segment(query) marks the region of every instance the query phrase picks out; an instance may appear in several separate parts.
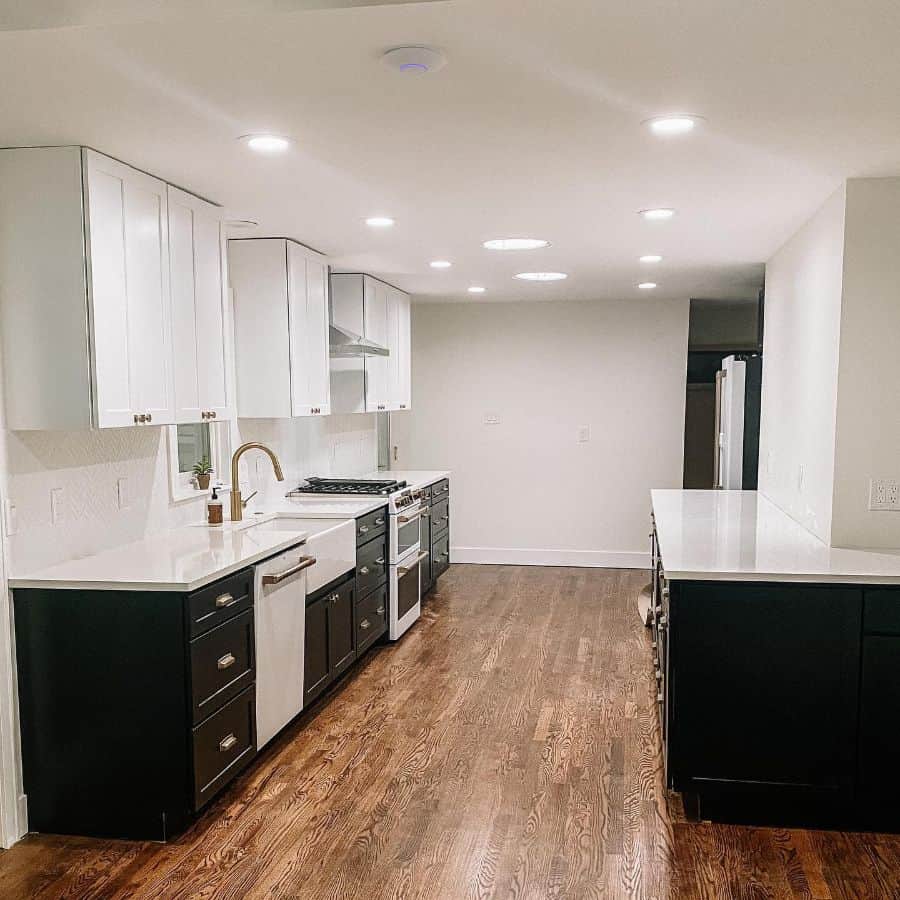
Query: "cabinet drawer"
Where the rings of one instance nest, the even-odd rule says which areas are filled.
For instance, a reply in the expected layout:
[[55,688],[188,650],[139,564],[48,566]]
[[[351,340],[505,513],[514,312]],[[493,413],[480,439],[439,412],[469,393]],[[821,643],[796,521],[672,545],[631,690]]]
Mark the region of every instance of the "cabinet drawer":
[[253,569],[246,569],[236,574],[207,586],[188,595],[189,634],[192,639],[253,606]]
[[232,700],[215,714],[193,730],[194,809],[198,810],[238,774],[256,754],[255,707],[255,687],[252,686]]
[[377,639],[383,635],[387,627],[387,586],[382,586],[356,605],[355,619],[356,623],[356,646],[358,655],[370,647]]
[[432,578],[435,580],[443,574],[449,566],[449,535],[448,533],[432,542]]
[[450,483],[448,479],[444,479],[432,485],[432,500],[435,501],[449,497]]
[[386,581],[388,565],[385,541],[382,537],[363,545],[357,549],[357,562],[356,575],[357,597],[362,598]]
[[445,499],[433,503],[431,509],[431,526],[433,535],[439,535],[446,531],[449,527],[449,500]]
[[866,633],[873,633],[893,635],[900,635],[900,590],[894,589],[880,589],[876,590],[866,590],[864,596],[864,629]]
[[387,507],[384,507],[357,519],[356,523],[357,545],[361,545],[371,540],[377,536],[385,533],[388,514]]
[[199,723],[254,681],[255,669],[253,611],[249,610],[190,642],[191,668],[192,715],[194,724]]

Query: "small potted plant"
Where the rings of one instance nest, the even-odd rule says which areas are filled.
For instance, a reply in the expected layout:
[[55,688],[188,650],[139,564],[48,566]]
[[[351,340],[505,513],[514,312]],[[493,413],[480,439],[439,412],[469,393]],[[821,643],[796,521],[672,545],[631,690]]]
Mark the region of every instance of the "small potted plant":
[[208,458],[204,457],[193,466],[193,473],[198,489],[206,491],[209,488],[210,480],[213,470]]

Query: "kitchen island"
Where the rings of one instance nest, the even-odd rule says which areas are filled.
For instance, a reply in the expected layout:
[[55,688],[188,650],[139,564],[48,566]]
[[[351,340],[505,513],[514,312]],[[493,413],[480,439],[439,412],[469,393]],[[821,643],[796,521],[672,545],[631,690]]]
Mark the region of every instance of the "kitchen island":
[[652,493],[653,643],[667,786],[684,794],[686,809],[703,818],[785,825],[808,824],[894,829],[900,826],[900,792],[886,767],[900,737],[900,555],[827,547],[765,498],[753,492],[659,490]]

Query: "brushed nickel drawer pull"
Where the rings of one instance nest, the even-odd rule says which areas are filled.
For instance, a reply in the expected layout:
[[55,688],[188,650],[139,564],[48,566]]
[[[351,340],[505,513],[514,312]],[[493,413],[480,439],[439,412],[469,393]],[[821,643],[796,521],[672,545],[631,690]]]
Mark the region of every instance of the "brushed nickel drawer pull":
[[383,615],[385,611],[385,609],[384,605],[382,605],[378,607],[376,611],[378,615]]
[[367,618],[360,623],[360,629],[362,630],[366,630],[370,628],[371,624]]
[[380,557],[375,560],[376,565],[384,565],[385,561],[385,557]]
[[228,652],[217,660],[217,668],[220,670],[224,670],[232,666],[236,661],[236,657],[230,652]]
[[367,575],[370,571],[369,567],[365,566],[364,566],[359,569],[359,574],[363,575]]
[[367,532],[371,529],[366,525],[362,525],[359,529],[359,533],[362,534],[369,533]]
[[233,605],[236,601],[232,594],[226,593],[217,597],[215,601],[215,606],[220,609]]
[[295,565],[279,573],[263,576],[262,581],[263,585],[276,585],[288,578],[316,564],[317,560],[313,557],[301,557],[297,565]]
[[383,517],[375,520],[374,524],[377,526],[381,526],[381,525],[385,524],[385,520]]
[[238,741],[234,734],[231,733],[219,742],[219,748],[220,752],[226,752],[236,745]]

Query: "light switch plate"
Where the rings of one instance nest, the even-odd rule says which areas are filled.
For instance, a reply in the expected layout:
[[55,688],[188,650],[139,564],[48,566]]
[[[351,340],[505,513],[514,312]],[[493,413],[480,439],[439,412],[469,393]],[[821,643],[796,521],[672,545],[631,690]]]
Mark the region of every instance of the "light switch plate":
[[499,414],[487,413],[484,416],[484,425],[498,425],[502,422]]
[[591,431],[590,426],[582,426],[578,428],[577,437],[577,441],[580,443],[585,443],[590,441],[591,437]]

